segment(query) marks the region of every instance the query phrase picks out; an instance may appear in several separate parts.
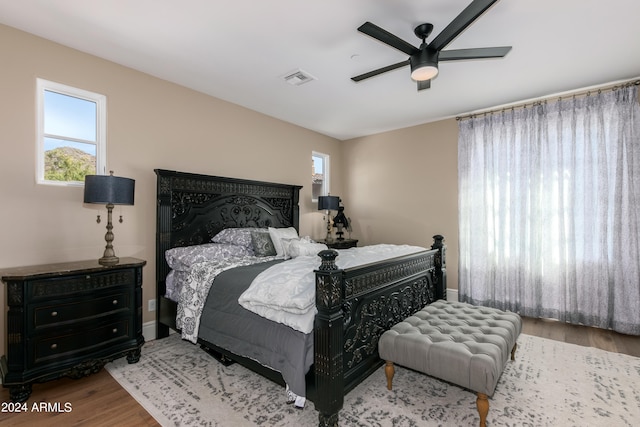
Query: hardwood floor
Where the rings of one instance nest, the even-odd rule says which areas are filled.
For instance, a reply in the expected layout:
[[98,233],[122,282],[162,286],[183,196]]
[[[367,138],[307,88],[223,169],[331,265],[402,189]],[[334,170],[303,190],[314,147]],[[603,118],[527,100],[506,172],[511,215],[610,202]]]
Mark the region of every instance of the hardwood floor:
[[[127,426],[160,426],[152,416],[115,381],[107,371],[103,369],[99,373],[77,380],[66,378],[40,384],[34,384],[32,394],[27,403],[27,412],[15,413],[0,412],[0,425],[9,425],[18,427],[83,426],[100,427]],[[63,411],[66,403],[71,404],[71,411],[58,413],[54,412],[40,412],[32,410],[34,403],[39,406],[40,402],[54,404],[59,401]],[[7,409],[4,405],[10,402],[8,389],[3,388],[1,400],[3,405],[1,409]]]
[[558,321],[547,319],[541,319],[523,318],[523,333],[530,335],[546,338],[578,345],[597,348],[608,351],[626,354],[640,358],[640,337],[636,336],[626,335],[607,330],[563,323]]
[[[0,412],[0,425],[23,426],[35,427],[56,425],[73,426],[109,427],[114,426],[160,426],[104,369],[97,374],[78,380],[66,378],[33,386],[33,392],[27,403],[28,412],[24,413],[14,413]],[[619,334],[611,331],[566,324],[551,320],[523,318],[523,333],[527,334],[584,346],[590,346],[613,352],[628,354],[640,358],[640,337]],[[62,409],[67,401],[71,404],[71,411],[66,413],[38,412],[32,410],[34,403],[37,405],[41,402],[53,404],[60,402]],[[4,404],[9,403],[9,390],[3,388],[0,401]]]

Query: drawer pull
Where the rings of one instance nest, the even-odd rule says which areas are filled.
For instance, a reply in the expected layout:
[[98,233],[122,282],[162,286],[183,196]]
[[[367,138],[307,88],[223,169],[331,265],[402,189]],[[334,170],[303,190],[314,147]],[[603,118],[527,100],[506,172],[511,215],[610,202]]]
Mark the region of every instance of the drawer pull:
[[117,328],[113,328],[112,332],[114,333],[114,334],[118,332],[118,329]]
[[56,345],[55,343],[50,346],[50,347],[52,350],[56,350],[57,348],[57,343]]
[[118,305],[118,300],[116,299],[114,300],[113,300],[112,304],[114,305]]
[[54,317],[55,317],[59,314],[58,313],[57,311],[53,311],[52,313],[51,311],[51,316]]

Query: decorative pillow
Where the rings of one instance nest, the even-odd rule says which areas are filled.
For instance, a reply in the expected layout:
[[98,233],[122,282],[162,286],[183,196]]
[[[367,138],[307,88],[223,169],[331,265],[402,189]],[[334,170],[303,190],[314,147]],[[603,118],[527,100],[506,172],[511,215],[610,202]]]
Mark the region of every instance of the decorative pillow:
[[285,239],[295,239],[299,238],[297,230],[293,227],[285,228],[277,228],[269,227],[268,230],[275,249],[278,256],[284,256],[284,250],[282,240]]
[[276,256],[276,250],[273,243],[269,232],[265,231],[251,231],[250,235],[251,235],[253,249],[255,256]]
[[328,249],[327,245],[319,243],[312,242],[301,239],[299,240],[292,240],[289,244],[288,249],[288,253],[291,258],[295,258],[299,256],[313,256],[317,255],[320,251]]
[[170,268],[174,270],[185,271],[190,269],[193,264],[223,258],[249,256],[253,254],[253,250],[249,251],[246,247],[231,244],[210,243],[208,244],[171,248],[165,252],[165,258]]
[[261,230],[265,232],[268,230],[265,228],[227,228],[222,230],[212,238],[212,242],[217,243],[223,243],[232,244],[245,247],[251,250],[253,249],[253,247],[251,235],[251,231]]

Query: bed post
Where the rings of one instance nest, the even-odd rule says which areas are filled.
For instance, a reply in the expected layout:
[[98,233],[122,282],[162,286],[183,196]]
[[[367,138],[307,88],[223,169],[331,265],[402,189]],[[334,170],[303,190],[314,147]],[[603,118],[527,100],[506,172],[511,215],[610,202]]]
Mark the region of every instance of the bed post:
[[342,271],[336,266],[335,261],[338,254],[335,250],[323,250],[318,255],[322,260],[319,269],[315,271],[316,277],[316,304],[318,312],[315,318],[314,329],[314,362],[316,393],[315,406],[319,413],[319,427],[338,427],[338,414],[343,405],[344,399],[343,372],[343,323],[342,302],[344,297],[342,290]]
[[435,257],[434,261],[435,267],[435,283],[434,283],[436,291],[435,299],[447,299],[446,269],[446,245],[443,244],[444,238],[442,235],[433,235],[434,242],[430,248],[435,249],[439,250]]
[[169,336],[169,327],[166,323],[166,308],[164,298],[166,291],[166,284],[165,279],[169,271],[169,267],[165,259],[165,251],[171,248],[171,241],[170,243],[172,211],[171,206],[171,190],[172,178],[164,174],[162,170],[154,169],[157,176],[156,237],[156,336],[157,339],[164,338]]

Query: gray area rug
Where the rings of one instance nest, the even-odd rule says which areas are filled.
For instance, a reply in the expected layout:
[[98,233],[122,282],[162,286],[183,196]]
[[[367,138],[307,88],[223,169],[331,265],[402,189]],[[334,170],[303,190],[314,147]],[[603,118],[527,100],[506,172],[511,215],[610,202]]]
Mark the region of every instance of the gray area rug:
[[[520,335],[515,362],[509,362],[491,399],[487,425],[492,426],[637,426],[640,419],[640,358],[524,335]],[[124,358],[105,365],[112,376],[163,426],[317,426],[318,418],[312,402],[308,402],[304,410],[298,410],[285,403],[284,388],[236,364],[225,367],[195,345],[182,340],[175,334],[168,338],[149,342],[143,348],[140,363],[129,365]],[[397,366],[393,391],[387,391],[383,366],[345,397],[344,407],[340,414],[340,426],[477,426],[479,421],[473,392]]]

